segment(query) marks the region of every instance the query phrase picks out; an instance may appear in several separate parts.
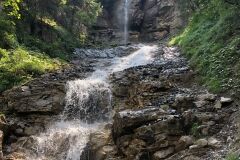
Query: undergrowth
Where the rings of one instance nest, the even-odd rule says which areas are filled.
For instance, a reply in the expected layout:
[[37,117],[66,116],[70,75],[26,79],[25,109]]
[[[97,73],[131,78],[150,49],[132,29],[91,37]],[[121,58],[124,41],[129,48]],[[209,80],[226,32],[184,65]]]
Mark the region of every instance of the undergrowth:
[[53,59],[46,55],[42,53],[39,53],[34,51],[30,51],[26,48],[22,47],[18,47],[18,48],[10,50],[0,49],[0,92],[1,92],[12,87],[21,83],[23,83],[37,76],[49,71],[58,69],[64,62],[56,59]]
[[211,90],[217,92],[224,91],[228,89],[234,89],[239,91],[240,87],[240,19],[240,11],[239,6],[235,5],[228,4],[221,0],[211,0],[207,5],[202,8],[198,9],[193,15],[190,20],[188,25],[182,33],[171,40],[169,44],[172,45],[179,45],[183,52],[190,60],[191,65],[196,68],[196,69],[201,76],[201,80],[202,84],[206,85]]
[[225,160],[239,160],[240,158],[237,154],[231,153],[230,153],[226,156]]
[[[33,37],[16,30],[16,24],[5,14],[0,11],[0,93],[4,91],[13,87],[13,86],[21,84],[30,80],[33,78],[45,73],[51,71],[58,69],[65,64],[65,60],[67,59],[67,55],[64,51],[64,47],[63,42],[48,43],[43,41],[38,38]],[[23,38],[26,41],[18,41]]]

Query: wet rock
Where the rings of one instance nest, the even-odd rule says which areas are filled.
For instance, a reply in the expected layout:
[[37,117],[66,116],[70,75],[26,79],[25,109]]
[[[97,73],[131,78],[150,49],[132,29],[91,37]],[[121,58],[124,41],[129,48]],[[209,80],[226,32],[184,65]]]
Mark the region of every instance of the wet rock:
[[1,114],[0,117],[0,130],[4,132],[5,133],[8,131],[9,127],[9,126],[6,120],[4,115]]
[[178,115],[166,115],[168,116],[162,116],[160,119],[159,118],[157,122],[153,123],[150,125],[148,126],[150,127],[157,133],[167,133],[169,135],[174,136],[178,136],[182,134],[183,134],[183,127],[181,122],[182,122],[181,116],[180,118]]
[[26,156],[22,153],[14,152],[9,155],[5,157],[4,156],[4,160],[25,160],[26,158]]
[[25,134],[23,135],[29,135],[27,136],[35,135],[41,131],[42,131],[42,128],[38,126],[30,126],[25,128],[23,133]]
[[221,97],[220,100],[220,101],[222,104],[231,103],[233,100],[230,98]]
[[139,48],[139,46],[137,45],[132,45],[127,47],[125,46],[120,46],[111,48],[103,49],[86,49],[76,48],[74,52],[75,58],[76,59],[87,59],[106,58],[110,58],[126,56],[127,55],[133,51]]
[[90,137],[90,141],[89,141],[92,148],[93,149],[97,149],[101,147],[106,145],[107,144],[111,141],[111,129],[110,127],[108,128],[104,128],[104,129],[97,132],[91,134]]
[[208,137],[208,146],[215,148],[219,148],[221,144],[221,142],[215,138],[214,137],[210,137],[209,139]]
[[[141,80],[137,83],[133,84],[128,93],[129,95],[129,97],[130,103],[134,104],[137,107],[143,107],[147,105],[152,105],[153,102],[154,104],[154,100],[158,101],[157,100],[161,101],[162,100],[159,100],[159,96],[161,96],[165,93],[170,89],[172,88],[172,86],[170,82],[166,80],[157,81],[149,80]],[[159,103],[161,104],[165,103],[168,101],[163,97],[162,97],[163,101]]]
[[189,110],[182,113],[183,120],[183,123],[185,127],[186,128],[190,128],[192,125],[196,120],[196,116],[195,116],[193,111],[191,110]]
[[198,112],[194,114],[197,120],[197,121],[201,123],[210,121],[218,117],[215,117],[215,114],[210,112]]
[[16,152],[21,150],[21,148],[26,147],[26,148],[30,148],[33,147],[34,144],[36,140],[32,137],[21,137],[17,139],[16,140],[16,141],[11,143],[11,149],[12,151],[10,152]]
[[200,108],[205,106],[208,102],[206,101],[200,100],[202,101],[197,101],[193,103],[196,105],[196,107]]
[[180,112],[183,112],[191,108],[194,108],[195,104],[194,103],[194,97],[190,95],[179,94],[177,95],[176,95],[174,107]]
[[129,144],[127,149],[124,149],[123,152],[127,157],[134,157],[139,153],[140,153],[143,148],[146,148],[146,142],[142,141],[144,140],[137,139],[133,139]]
[[[114,137],[118,137],[121,135],[129,133],[132,130],[141,126],[142,125],[155,121],[163,115],[167,114],[166,113],[165,111],[159,108],[155,107],[145,107],[147,108],[136,110],[125,110],[118,113],[114,116],[113,129],[113,133]],[[129,123],[126,123],[127,122]]]
[[194,141],[194,145],[193,145],[188,148],[193,149],[202,148],[207,146],[208,145],[208,141],[205,139],[201,139],[197,140],[195,143]]
[[193,150],[196,149],[201,148],[197,145],[192,145],[188,147],[190,148],[189,149]]
[[200,160],[200,158],[196,156],[192,155],[184,157],[184,160]]
[[160,160],[165,158],[170,155],[174,152],[174,147],[170,147],[164,150],[159,151],[155,153],[154,152],[153,159],[154,160]]
[[215,103],[214,108],[219,109],[220,109],[225,105],[226,105],[230,104],[233,100],[230,98],[221,97],[219,101],[218,99]]
[[197,97],[198,100],[203,101],[212,101],[216,100],[217,97],[218,96],[213,94],[207,93],[206,94],[202,94],[198,96]]
[[156,148],[157,149],[169,147],[171,145],[169,141],[168,140],[168,135],[164,133],[160,134],[159,134],[154,137],[155,141],[154,144],[150,145]]
[[3,152],[2,148],[3,142],[3,136],[4,136],[2,131],[0,129],[0,159],[2,160],[3,158]]
[[91,134],[90,137],[88,144],[83,153],[81,157],[81,159],[86,160],[90,159],[103,160],[108,158],[115,157],[112,155],[115,155],[117,151],[116,146],[112,144],[111,126],[109,123],[109,125],[107,124],[104,128],[104,129]]
[[134,130],[135,136],[139,139],[141,139],[145,141],[149,144],[151,144],[159,140],[157,139],[156,139],[155,135],[153,134],[155,134],[153,129],[148,125],[143,125],[145,126],[142,126]]
[[29,86],[24,86],[20,87],[4,92],[4,96],[8,102],[8,110],[12,112],[12,111],[20,114],[43,113],[44,114],[51,113],[58,113],[63,109],[64,103],[64,99],[65,95],[64,91],[65,86],[62,84],[57,84],[59,83],[54,84],[48,83],[50,84],[43,84],[41,85],[42,82],[38,82],[41,83],[37,86],[33,85],[34,84],[29,84]]
[[219,109],[223,108],[222,107],[222,103],[219,101],[217,101],[214,106],[214,108]]
[[206,136],[210,134],[209,133],[210,126],[206,125],[202,125],[198,127],[198,130],[200,130],[202,135]]
[[18,138],[18,137],[12,134],[8,137],[8,139],[7,140],[9,144],[17,142]]
[[124,151],[129,145],[133,138],[133,136],[131,135],[123,135],[125,136],[118,137],[117,141],[115,143],[120,151],[123,152],[124,152]]
[[15,130],[15,134],[18,136],[20,136],[24,135],[24,130],[22,128],[18,128]]
[[95,153],[95,158],[93,159],[98,160],[102,160],[107,159],[107,155],[108,157],[111,153],[115,152],[114,153],[116,152],[116,148],[113,146],[112,146],[108,145],[110,146],[105,146],[103,147]]
[[182,136],[178,141],[176,146],[175,149],[176,151],[180,151],[183,150],[193,144],[193,137],[189,136]]

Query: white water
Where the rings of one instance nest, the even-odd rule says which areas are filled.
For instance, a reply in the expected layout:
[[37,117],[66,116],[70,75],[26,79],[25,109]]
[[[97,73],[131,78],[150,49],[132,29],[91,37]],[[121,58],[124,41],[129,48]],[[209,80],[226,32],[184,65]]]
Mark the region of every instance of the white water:
[[128,56],[121,58],[116,58],[112,60],[112,65],[100,70],[96,70],[92,75],[85,79],[81,80],[70,81],[67,83],[66,106],[62,115],[61,116],[61,121],[54,124],[45,132],[34,138],[36,141],[36,145],[32,147],[35,151],[35,154],[28,152],[28,159],[31,160],[35,159],[38,160],[80,160],[80,157],[89,139],[89,135],[93,132],[100,130],[104,123],[103,121],[110,117],[111,109],[111,93],[107,78],[111,73],[121,71],[131,67],[152,63],[154,54],[157,49],[157,46],[141,46],[141,48]]
[[128,40],[128,28],[129,14],[129,0],[124,0],[124,44],[127,44]]

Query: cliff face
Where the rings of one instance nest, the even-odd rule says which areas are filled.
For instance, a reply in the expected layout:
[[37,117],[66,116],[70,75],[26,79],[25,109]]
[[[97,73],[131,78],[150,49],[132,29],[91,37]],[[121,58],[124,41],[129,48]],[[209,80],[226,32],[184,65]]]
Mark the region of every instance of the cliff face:
[[[146,42],[160,40],[165,38],[169,35],[176,32],[178,30],[184,25],[184,22],[182,14],[180,10],[180,1],[174,0],[129,0],[129,25],[130,41],[148,41]],[[102,0],[103,9],[103,13],[101,17],[99,17],[98,21],[93,28],[92,32],[96,40],[104,38],[110,40],[117,40],[121,39],[121,34],[123,30],[123,20],[124,0]]]

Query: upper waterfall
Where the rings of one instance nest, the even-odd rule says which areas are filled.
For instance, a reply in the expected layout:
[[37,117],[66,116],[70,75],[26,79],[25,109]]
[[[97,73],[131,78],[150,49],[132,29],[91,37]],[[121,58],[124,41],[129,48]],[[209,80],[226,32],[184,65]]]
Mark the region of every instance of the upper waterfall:
[[129,1],[131,0],[124,0],[124,44],[126,45],[128,42],[128,35],[129,37],[128,28],[129,14]]

